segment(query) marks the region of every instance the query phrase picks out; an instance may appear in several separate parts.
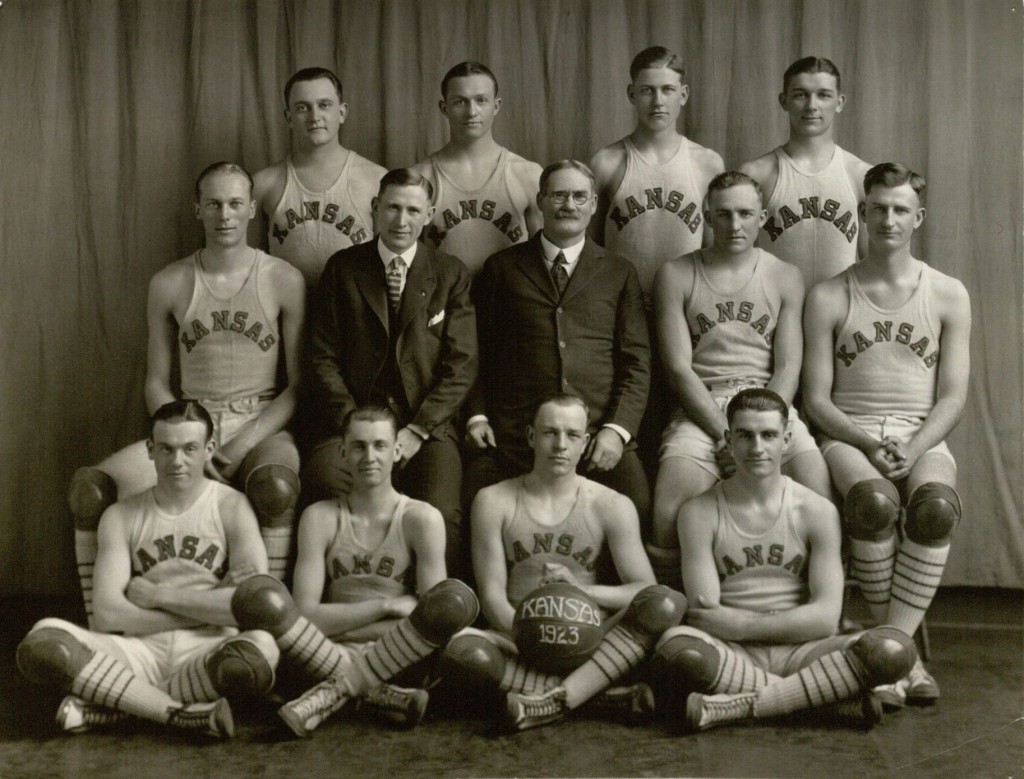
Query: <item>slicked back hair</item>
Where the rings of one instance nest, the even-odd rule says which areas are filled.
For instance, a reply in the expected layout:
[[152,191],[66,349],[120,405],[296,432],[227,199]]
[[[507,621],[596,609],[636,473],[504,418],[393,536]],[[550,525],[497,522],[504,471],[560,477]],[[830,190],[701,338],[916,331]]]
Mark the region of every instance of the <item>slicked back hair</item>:
[[753,187],[757,193],[762,206],[764,206],[764,197],[762,188],[757,180],[744,173],[737,171],[726,171],[715,176],[709,183],[706,197],[709,204],[712,192],[719,191],[742,185],[749,185]]
[[226,161],[220,161],[207,166],[198,176],[195,183],[195,202],[199,203],[201,199],[201,186],[204,180],[210,176],[224,174],[237,174],[243,176],[247,181],[251,200],[253,189],[253,180],[251,174],[238,164]]
[[926,179],[902,164],[895,162],[886,162],[875,165],[865,173],[864,184],[865,198],[873,186],[880,186],[892,188],[905,184],[909,184],[919,198],[920,202],[924,203],[924,192],[926,188]]
[[780,416],[784,426],[788,423],[789,413],[789,405],[776,393],[766,388],[755,387],[742,390],[731,399],[726,410],[727,421],[731,427],[735,415],[742,410],[750,410],[762,412],[776,411]]
[[468,60],[460,63],[452,67],[444,76],[441,83],[441,92],[443,99],[447,98],[448,87],[451,80],[476,75],[482,75],[486,76],[491,80],[494,87],[494,96],[497,97],[498,93],[498,83],[494,74],[487,66],[477,61]]
[[783,81],[783,92],[787,92],[791,81],[796,75],[807,73],[826,73],[832,75],[836,81],[836,91],[841,93],[841,77],[837,67],[829,58],[811,56],[807,56],[792,63],[785,71]]
[[663,46],[651,46],[638,53],[634,58],[630,67],[630,79],[634,83],[642,70],[649,69],[667,68],[677,73],[680,77],[680,82],[685,83],[686,73],[681,57]]
[[355,408],[348,412],[342,422],[340,433],[344,441],[352,425],[357,422],[386,422],[390,425],[395,440],[400,426],[397,417],[389,408],[382,406],[367,405]]
[[284,87],[284,99],[286,108],[290,106],[290,94],[295,83],[305,81],[310,81],[320,79],[328,79],[333,85],[337,95],[339,103],[343,102],[343,89],[341,81],[334,72],[328,69],[320,67],[310,67],[299,70],[289,78]]
[[167,422],[171,423],[189,421],[198,421],[204,424],[206,431],[205,441],[209,441],[212,437],[214,432],[214,425],[211,415],[197,400],[174,400],[163,405],[156,410],[151,418],[151,428],[150,439],[152,440],[152,432],[157,422]]

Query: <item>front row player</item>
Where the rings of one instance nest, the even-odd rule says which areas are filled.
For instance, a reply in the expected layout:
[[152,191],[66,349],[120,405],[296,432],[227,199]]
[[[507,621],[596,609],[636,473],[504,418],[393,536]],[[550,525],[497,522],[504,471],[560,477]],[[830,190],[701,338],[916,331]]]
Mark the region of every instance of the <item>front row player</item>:
[[[701,730],[727,721],[775,716],[858,696],[879,684],[895,682],[909,671],[917,655],[912,638],[892,626],[877,627],[858,634],[835,636],[843,601],[844,573],[840,556],[841,536],[836,508],[826,499],[781,474],[780,461],[790,439],[787,402],[769,389],[755,388],[740,391],[728,404],[728,442],[737,467],[734,475],[683,505],[678,522],[685,589],[690,604],[686,625],[667,631],[655,650],[670,689],[689,692],[685,716],[690,729]],[[869,722],[881,714],[869,693],[861,699]]]
[[234,581],[249,574],[267,572],[267,559],[254,513],[242,494],[203,475],[215,451],[213,422],[207,411],[195,401],[173,401],[156,410],[147,447],[156,468],[156,486],[108,507],[100,522],[94,593],[94,630],[87,630],[53,617],[38,621],[17,649],[18,668],[30,680],[67,691],[56,718],[63,730],[78,733],[97,725],[113,723],[130,715],[222,738],[233,736],[232,712],[225,697],[261,695],[271,690],[279,654],[271,636],[259,631],[237,632],[230,608]]
[[[956,490],[956,464],[944,440],[960,420],[966,400],[969,374],[970,302],[963,284],[911,256],[911,237],[926,215],[922,203],[925,180],[901,164],[885,162],[870,169],[864,179],[865,203],[862,207],[868,241],[868,256],[842,273],[812,289],[804,316],[807,344],[803,386],[806,412],[823,434],[822,450],[843,500],[846,526],[850,539],[851,570],[876,619],[912,634],[917,630],[941,580],[953,531],[961,519],[961,502]],[[906,702],[933,703],[939,696],[938,686],[919,661],[906,679],[878,693],[891,708]],[[896,534],[901,505],[906,505],[902,541]]]
[[384,683],[446,644],[449,638],[477,618],[478,604],[474,593],[460,581],[445,578],[445,524],[437,508],[396,492],[391,479],[393,466],[401,455],[396,416],[386,408],[367,406],[348,412],[341,426],[342,453],[353,482],[349,494],[314,504],[304,511],[299,524],[298,556],[294,576],[294,600],[282,583],[271,576],[253,576],[237,589],[231,607],[241,626],[269,631],[284,656],[320,682],[299,698],[283,706],[278,713],[297,736],[308,736],[324,719],[356,697],[380,708],[390,719],[414,726],[422,716],[429,696],[425,690],[404,688]]
[[[577,396],[558,394],[542,399],[526,435],[535,455],[531,472],[480,490],[472,506],[472,559],[483,611],[492,630],[465,629],[450,642],[443,656],[446,663],[454,664],[466,676],[486,679],[507,695],[508,726],[520,730],[558,721],[642,663],[663,631],[680,623],[686,607],[682,594],[656,584],[642,544],[636,510],[629,498],[578,474],[576,467],[588,443],[588,406]],[[511,638],[516,605],[533,590],[551,582],[565,582],[581,589],[612,617],[602,621],[608,632],[582,665],[563,679],[526,666]],[[608,702],[622,704],[634,715],[654,709],[646,684],[615,691]],[[621,583],[598,582],[597,563],[607,544]]]

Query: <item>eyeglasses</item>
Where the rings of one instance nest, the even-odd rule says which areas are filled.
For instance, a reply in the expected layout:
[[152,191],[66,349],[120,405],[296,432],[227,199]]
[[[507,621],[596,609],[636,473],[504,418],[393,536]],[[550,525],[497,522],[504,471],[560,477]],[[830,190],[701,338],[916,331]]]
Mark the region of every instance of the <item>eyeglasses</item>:
[[583,191],[555,191],[544,194],[556,205],[562,205],[566,203],[570,197],[576,205],[583,206],[592,199],[596,195]]

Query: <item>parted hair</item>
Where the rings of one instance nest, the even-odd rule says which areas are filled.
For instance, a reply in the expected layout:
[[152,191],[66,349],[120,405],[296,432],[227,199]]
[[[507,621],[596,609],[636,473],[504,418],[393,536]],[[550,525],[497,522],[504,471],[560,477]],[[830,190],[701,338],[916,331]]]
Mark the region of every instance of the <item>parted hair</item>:
[[380,180],[378,192],[379,198],[388,186],[419,186],[426,192],[429,201],[433,202],[434,190],[430,180],[423,176],[418,172],[409,168],[396,168],[388,171]]
[[238,164],[226,161],[220,161],[207,166],[198,176],[195,183],[195,202],[199,203],[201,199],[201,185],[206,178],[215,175],[230,173],[241,175],[248,181],[250,196],[251,197],[253,189],[253,180],[251,174]]
[[441,83],[441,93],[443,98],[446,98],[449,84],[452,79],[467,77],[475,75],[483,75],[488,77],[492,82],[494,86],[494,94],[496,98],[498,94],[498,83],[494,74],[487,66],[477,61],[470,60],[461,62],[451,68],[444,76]]
[[353,409],[347,413],[343,419],[340,432],[342,439],[346,438],[351,426],[356,422],[388,422],[396,439],[399,428],[398,418],[391,410],[383,406],[365,405]]
[[736,414],[742,410],[767,411],[775,411],[779,413],[785,425],[788,421],[789,413],[789,406],[783,398],[773,391],[766,388],[755,387],[742,390],[731,399],[726,410],[727,422],[731,425]]
[[638,53],[634,58],[630,67],[630,75],[631,81],[635,81],[641,71],[646,69],[667,68],[679,74],[681,82],[685,82],[686,73],[681,57],[675,53],[662,46],[651,46]]
[[897,187],[908,183],[923,203],[924,192],[926,188],[926,179],[902,164],[895,162],[886,162],[875,165],[866,172],[864,179],[864,191],[866,196],[874,186],[883,186],[889,188]]
[[734,187],[742,185],[749,185],[753,187],[757,193],[762,206],[764,203],[764,197],[762,188],[757,180],[744,173],[737,171],[725,171],[715,176],[709,183],[706,196],[709,203],[712,192],[725,190]]
[[829,58],[808,56],[797,60],[786,69],[783,79],[783,92],[787,91],[793,77],[805,73],[827,73],[835,77],[837,93],[841,90],[841,76],[837,67]]
[[150,436],[152,439],[152,431],[156,423],[161,421],[168,422],[197,421],[202,422],[206,429],[206,442],[212,438],[214,430],[214,425],[211,415],[199,401],[182,399],[169,402],[159,407],[151,417],[151,432]]
[[324,78],[329,80],[334,87],[338,97],[339,103],[343,101],[343,88],[340,80],[335,73],[328,69],[320,67],[310,67],[301,69],[293,74],[286,83],[284,89],[284,101],[287,108],[290,104],[290,94],[295,83],[305,81],[310,81]]

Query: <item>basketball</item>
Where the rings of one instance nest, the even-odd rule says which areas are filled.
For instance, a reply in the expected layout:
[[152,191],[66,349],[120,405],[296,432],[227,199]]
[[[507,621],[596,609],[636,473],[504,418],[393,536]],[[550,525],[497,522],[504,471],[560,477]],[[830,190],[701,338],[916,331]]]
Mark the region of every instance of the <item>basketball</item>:
[[548,673],[564,676],[577,668],[589,658],[604,636],[601,611],[597,603],[579,588],[563,582],[555,582],[533,590],[518,605],[513,620],[512,637],[523,659],[532,667]]

